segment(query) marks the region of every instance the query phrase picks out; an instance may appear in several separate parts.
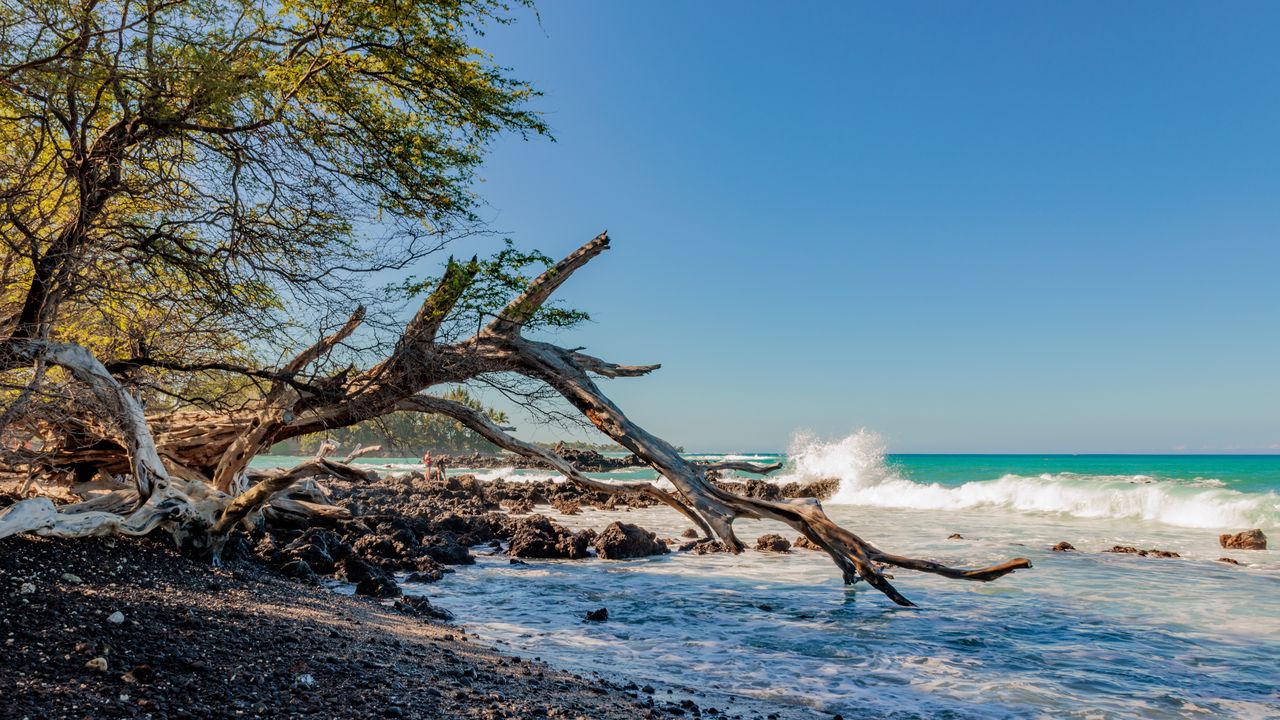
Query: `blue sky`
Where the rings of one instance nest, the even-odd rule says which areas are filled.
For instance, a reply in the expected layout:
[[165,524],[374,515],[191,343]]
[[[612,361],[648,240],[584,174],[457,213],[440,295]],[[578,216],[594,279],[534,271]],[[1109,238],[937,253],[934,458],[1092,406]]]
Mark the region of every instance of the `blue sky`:
[[[557,337],[613,361],[664,363],[648,378],[605,381],[605,390],[641,425],[692,450],[784,449],[796,429],[837,437],[863,426],[876,430],[896,452],[1013,452],[1268,451],[1280,446],[1280,52],[1275,41],[1280,5],[1260,3],[870,3],[586,2],[544,2],[513,26],[490,31],[483,44],[546,94],[535,103],[553,126],[557,141],[506,139],[495,146],[478,187],[489,223],[521,244],[558,256],[608,228],[615,248],[572,279],[561,296],[592,313],[595,322]],[[546,439],[556,434],[517,419],[526,438]]]

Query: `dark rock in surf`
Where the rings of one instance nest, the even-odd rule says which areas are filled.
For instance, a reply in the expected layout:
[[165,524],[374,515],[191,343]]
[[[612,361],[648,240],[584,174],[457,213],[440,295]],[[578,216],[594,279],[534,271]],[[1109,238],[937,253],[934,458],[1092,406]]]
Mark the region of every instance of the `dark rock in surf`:
[[589,611],[585,614],[585,621],[592,622],[603,622],[608,620],[609,616],[608,609],[603,607],[595,610]]
[[730,552],[730,550],[722,541],[711,539],[698,539],[679,546],[678,550],[684,552],[690,552],[696,555],[701,555],[725,552]]
[[580,504],[577,500],[573,500],[560,498],[553,498],[550,503],[553,508],[564,515],[575,515],[580,513],[581,508]]
[[1130,546],[1114,546],[1109,550],[1103,551],[1118,554],[1134,554],[1145,557],[1174,558],[1182,557],[1176,552],[1153,549],[1140,549]]
[[1266,535],[1259,529],[1255,528],[1234,534],[1222,534],[1219,538],[1221,547],[1229,549],[1256,550],[1265,550],[1267,546]]
[[791,545],[795,548],[816,551],[822,551],[822,547],[802,535],[796,538]]
[[446,621],[454,619],[452,613],[444,609],[434,605],[425,596],[412,596],[406,595],[396,601],[394,607],[404,613],[420,617]]
[[766,534],[758,538],[755,549],[760,552],[787,553],[791,552],[791,543],[780,535],[774,534]]
[[1073,551],[1077,549],[1068,542],[1062,541],[1052,546],[1051,550],[1057,552],[1062,552]]
[[512,557],[550,559],[580,559],[588,557],[587,547],[593,536],[584,531],[575,533],[559,525],[540,515],[520,519],[511,539],[507,553]]
[[653,533],[633,524],[613,522],[593,542],[598,556],[602,559],[625,559],[643,557],[668,553],[667,545]]

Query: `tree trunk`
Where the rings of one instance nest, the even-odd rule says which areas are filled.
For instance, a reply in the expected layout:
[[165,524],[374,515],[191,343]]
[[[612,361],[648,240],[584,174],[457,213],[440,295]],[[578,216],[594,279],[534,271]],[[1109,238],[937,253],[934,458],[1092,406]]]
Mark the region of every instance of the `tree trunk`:
[[[709,470],[732,469],[763,474],[778,468],[741,462],[706,466],[686,461],[671,444],[636,425],[598,387],[592,377],[640,377],[661,366],[627,366],[610,363],[575,350],[524,338],[521,331],[561,284],[610,245],[603,233],[547,270],[476,335],[453,344],[437,343],[439,327],[477,275],[478,263],[449,263],[443,277],[412,319],[389,356],[367,370],[307,383],[297,377],[355,329],[364,315],[360,308],[338,332],[321,340],[279,369],[252,373],[276,379],[258,405],[235,413],[183,412],[143,419],[140,407],[89,353],[73,346],[31,346],[20,357],[29,363],[39,359],[65,367],[101,399],[123,431],[121,441],[101,436],[90,442],[71,442],[71,435],[52,439],[49,467],[87,465],[133,474],[136,488],[58,511],[46,500],[20,502],[0,514],[0,535],[31,531],[54,535],[146,532],[167,525],[180,544],[212,553],[215,562],[225,537],[235,526],[262,512],[307,513],[312,508],[278,496],[294,483],[325,474],[360,478],[360,470],[317,458],[288,471],[245,473],[250,458],[275,442],[305,434],[353,424],[399,410],[437,413],[453,418],[503,448],[547,462],[570,481],[593,490],[642,494],[671,506],[736,553],[745,549],[732,528],[738,518],[767,519],[787,524],[829,553],[848,584],[862,579],[901,605],[912,604],[891,585],[879,566],[890,565],[964,580],[989,581],[1031,564],[1023,557],[986,568],[967,570],[884,552],[831,521],[815,499],[771,501],[737,495],[710,482]],[[507,435],[484,415],[457,403],[422,393],[434,385],[464,381],[491,373],[515,373],[546,383],[610,438],[637,455],[675,486],[671,493],[647,482],[609,483],[588,478],[561,457]]]

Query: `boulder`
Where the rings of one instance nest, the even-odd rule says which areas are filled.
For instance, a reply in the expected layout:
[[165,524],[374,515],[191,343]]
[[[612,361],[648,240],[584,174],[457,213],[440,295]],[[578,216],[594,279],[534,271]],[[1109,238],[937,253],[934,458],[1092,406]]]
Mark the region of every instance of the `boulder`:
[[1255,528],[1234,534],[1222,534],[1219,538],[1221,547],[1229,549],[1256,550],[1265,550],[1267,547],[1265,534],[1260,530]]
[[587,548],[593,535],[584,532],[575,533],[551,521],[544,516],[536,515],[521,518],[512,536],[507,552],[511,557],[554,559],[580,559],[588,557]]
[[692,528],[688,528],[681,532],[681,537],[689,539],[694,539],[699,537],[699,532]]
[[1060,552],[1073,551],[1075,550],[1074,546],[1069,543],[1070,542],[1062,541],[1051,547],[1051,551]]
[[594,622],[603,622],[608,620],[609,616],[608,609],[603,607],[595,610],[589,611],[585,614],[585,621]]
[[393,603],[396,609],[409,615],[446,621],[450,620],[454,617],[449,611],[434,605],[425,596],[407,595]]
[[502,500],[499,505],[504,508],[509,514],[527,514],[532,512],[534,508],[533,503],[527,499],[521,498]]
[[430,539],[432,543],[423,547],[423,552],[434,561],[446,565],[469,565],[475,563],[475,559],[469,548],[446,536],[437,536]]
[[635,525],[613,521],[595,540],[594,546],[599,557],[603,559],[625,559],[664,554],[669,552],[666,544],[653,533]]
[[757,538],[756,550],[761,552],[784,553],[789,553],[791,548],[791,543],[779,534],[767,534]]
[[947,540],[962,540],[964,539],[962,535],[958,533],[953,533],[948,536]]
[[576,500],[557,498],[553,498],[550,503],[555,510],[565,515],[572,515],[579,514],[581,509],[580,503]]
[[791,545],[795,548],[817,551],[822,551],[822,547],[802,535],[796,538]]
[[294,559],[284,563],[280,568],[280,573],[286,577],[300,579],[315,578],[315,573],[305,560]]
[[344,578],[349,582],[355,584],[355,594],[381,598],[388,598],[400,596],[401,591],[394,579],[388,572],[377,566],[369,563],[355,555],[349,555],[338,564]]
[[311,529],[285,547],[282,554],[285,558],[305,561],[315,573],[326,574],[334,572],[337,564],[351,554],[352,549],[335,531],[323,529]]

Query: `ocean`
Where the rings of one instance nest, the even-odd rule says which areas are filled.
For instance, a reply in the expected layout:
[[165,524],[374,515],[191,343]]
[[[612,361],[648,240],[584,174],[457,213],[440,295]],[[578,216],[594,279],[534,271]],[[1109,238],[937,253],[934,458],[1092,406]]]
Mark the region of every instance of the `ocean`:
[[[1280,456],[1195,455],[887,455],[875,435],[862,432],[835,441],[798,440],[788,452],[693,455],[786,462],[775,481],[840,478],[840,490],[823,505],[834,520],[883,549],[969,567],[1023,556],[1035,565],[992,583],[972,583],[894,569],[894,585],[920,607],[902,609],[867,585],[843,586],[838,570],[822,552],[691,556],[683,553],[630,561],[534,561],[512,566],[505,556],[480,554],[478,562],[433,585],[404,587],[427,595],[479,637],[512,651],[582,672],[707,693],[704,708],[725,697],[752,697],[783,717],[1008,718],[1280,718],[1280,550]],[[619,518],[671,538],[690,525],[667,508],[636,509],[623,514],[588,510],[570,517],[538,508],[568,527],[601,527]],[[1231,551],[1219,547],[1218,534],[1258,527],[1269,536],[1273,550]],[[777,523],[741,520],[734,525],[745,542],[772,531],[793,539],[797,533]],[[1101,552],[1117,544],[1174,551],[1182,558],[1159,558]],[[542,471],[483,470],[487,477],[551,477]],[[609,622],[583,623],[584,612],[603,606],[609,609]],[[413,460],[368,459],[389,469],[416,467]],[[653,477],[652,472],[597,473],[600,478]],[[1059,540],[1073,544],[1078,552],[1052,552]],[[262,457],[257,465],[283,464],[286,459]]]

